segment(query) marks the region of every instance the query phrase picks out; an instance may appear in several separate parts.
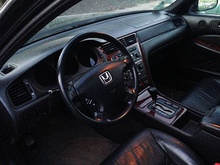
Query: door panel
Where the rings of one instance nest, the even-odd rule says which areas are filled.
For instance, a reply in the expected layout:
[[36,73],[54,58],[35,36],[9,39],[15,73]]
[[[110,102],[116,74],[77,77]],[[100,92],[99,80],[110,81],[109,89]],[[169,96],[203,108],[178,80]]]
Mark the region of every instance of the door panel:
[[[175,49],[171,48],[170,55],[172,59],[171,69],[174,75],[171,76],[179,77],[179,80],[184,80],[189,83],[184,85],[188,88],[187,89],[199,81],[207,77],[213,77],[220,76],[220,18],[216,17],[202,16],[184,16],[189,26],[190,31],[189,32],[189,36],[187,40],[183,43],[179,45],[179,47]],[[171,50],[175,50],[174,52]]]
[[189,37],[189,42],[187,42],[186,47],[181,48],[184,50],[181,54],[182,54],[178,60],[178,62],[183,73],[187,73],[186,78],[187,79],[197,82],[206,77],[211,77],[220,76],[220,18],[217,16],[210,16],[188,16],[184,17],[188,23],[190,30],[191,37]]
[[220,22],[220,17],[207,16],[188,15],[184,17],[189,27],[188,36],[184,39],[169,45],[159,50],[152,53],[149,59],[149,63],[153,80],[155,85],[161,91],[163,91],[165,86],[174,88],[178,91],[187,91],[191,89],[196,83],[205,78],[210,77],[220,77],[220,26],[218,29],[218,22]]
[[209,15],[185,15],[183,16],[187,22],[189,26],[191,36],[195,36],[197,37],[203,35],[220,35],[220,16],[216,15],[215,16]]

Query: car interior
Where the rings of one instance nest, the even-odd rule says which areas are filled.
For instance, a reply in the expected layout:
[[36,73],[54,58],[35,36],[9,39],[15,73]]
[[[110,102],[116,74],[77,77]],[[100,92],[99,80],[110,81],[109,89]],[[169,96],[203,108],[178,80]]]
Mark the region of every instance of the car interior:
[[[215,165],[220,163],[220,39],[220,16],[199,12],[198,5],[202,0],[193,1],[189,0],[182,0],[170,1],[170,4],[159,9],[131,11],[122,14],[117,11],[109,16],[105,13],[100,17],[97,12],[87,16],[80,7],[85,6],[85,11],[94,6],[95,12],[104,7],[104,1],[95,3],[90,0],[74,1],[43,0],[34,2],[26,2],[26,6],[21,5],[25,1],[15,2],[6,1],[5,12],[0,13],[0,19],[15,18],[0,24],[0,49],[0,85],[0,164],[117,164],[204,164]],[[74,10],[83,15],[83,21],[75,15],[66,16],[61,13],[70,11],[72,5]],[[210,0],[213,9],[218,4],[218,0]],[[58,23],[66,30],[56,32]],[[128,4],[127,0],[121,1],[122,5]],[[156,0],[156,4],[163,4]]]

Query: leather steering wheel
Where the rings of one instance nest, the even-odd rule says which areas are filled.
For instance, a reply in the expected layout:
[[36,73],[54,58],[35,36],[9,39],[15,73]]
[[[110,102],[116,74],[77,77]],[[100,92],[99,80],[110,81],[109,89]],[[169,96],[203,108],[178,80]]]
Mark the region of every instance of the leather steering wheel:
[[[138,81],[136,68],[134,63],[130,54],[127,50],[118,40],[113,37],[106,34],[93,32],[89,32],[84,34],[78,35],[72,38],[66,45],[63,49],[59,58],[57,68],[57,73],[59,86],[61,94],[64,100],[70,111],[80,118],[88,122],[99,123],[103,124],[108,123],[113,123],[118,121],[124,117],[132,108],[136,102],[138,91]],[[115,45],[124,57],[125,58],[121,60],[111,61],[106,60],[106,61],[100,64],[94,66],[88,71],[84,73],[78,77],[68,81],[65,79],[64,68],[68,56],[72,50],[72,48],[81,42],[87,39],[93,39],[91,38],[104,40],[111,43]]]

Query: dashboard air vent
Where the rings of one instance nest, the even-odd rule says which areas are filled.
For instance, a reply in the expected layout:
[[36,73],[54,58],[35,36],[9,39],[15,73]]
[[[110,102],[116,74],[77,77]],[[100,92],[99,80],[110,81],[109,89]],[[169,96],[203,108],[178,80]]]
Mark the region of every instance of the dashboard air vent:
[[5,74],[4,75],[9,73],[15,69],[17,67],[15,65],[9,64],[5,66],[1,69],[1,73]]
[[103,45],[102,48],[104,52],[108,55],[114,53],[114,52],[118,51],[118,49],[115,45],[111,43],[106,43],[108,44]]
[[179,27],[183,24],[182,19],[176,19],[172,21],[175,27]]
[[[136,37],[133,33],[132,35],[127,36],[119,39],[120,42],[126,47],[130,46],[131,45],[136,43],[137,41],[136,42]],[[102,48],[104,52],[108,55],[113,53],[117,51],[118,51],[118,49],[114,44],[110,43],[107,43],[103,45]]]
[[133,34],[129,36],[127,36],[121,40],[124,40],[124,46],[126,46],[126,47],[136,43],[136,38],[134,34]]
[[32,96],[27,87],[25,83],[23,82],[19,82],[15,84],[9,88],[8,93],[11,100],[14,106],[19,106],[31,100],[32,100]]

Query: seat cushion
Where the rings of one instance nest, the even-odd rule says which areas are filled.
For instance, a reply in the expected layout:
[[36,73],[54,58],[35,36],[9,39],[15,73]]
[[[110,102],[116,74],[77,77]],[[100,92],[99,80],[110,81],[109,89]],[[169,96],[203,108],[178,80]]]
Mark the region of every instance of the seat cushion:
[[102,164],[109,165],[138,165],[136,164],[145,165],[160,165],[183,164],[192,165],[203,164],[199,157],[187,146],[177,139],[169,135],[159,131],[155,130],[148,129],[141,132],[125,144],[120,147],[107,158]]
[[193,89],[184,96],[180,102],[185,106],[194,110],[204,115],[205,113],[206,115],[207,111],[216,106],[220,101],[220,79],[214,78],[207,78],[198,83]]

